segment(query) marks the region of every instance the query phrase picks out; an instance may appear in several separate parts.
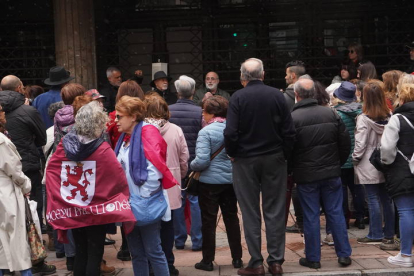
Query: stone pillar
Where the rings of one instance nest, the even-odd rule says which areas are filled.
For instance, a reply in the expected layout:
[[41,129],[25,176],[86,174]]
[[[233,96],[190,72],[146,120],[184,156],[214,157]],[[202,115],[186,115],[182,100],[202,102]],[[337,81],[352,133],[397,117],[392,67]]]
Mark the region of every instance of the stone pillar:
[[56,65],[64,66],[75,78],[74,82],[82,84],[86,89],[97,88],[96,57],[95,32],[94,11],[93,0],[53,0],[54,10],[55,36]]

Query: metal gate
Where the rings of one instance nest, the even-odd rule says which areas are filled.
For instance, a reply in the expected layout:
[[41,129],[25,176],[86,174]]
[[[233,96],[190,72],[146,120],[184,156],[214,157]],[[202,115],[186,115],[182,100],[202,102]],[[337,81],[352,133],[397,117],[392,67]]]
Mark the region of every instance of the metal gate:
[[[367,59],[371,60],[376,66],[379,74],[389,69],[405,70],[409,62],[409,53],[404,45],[414,40],[411,28],[414,20],[411,13],[413,6],[412,1],[401,1],[399,5],[391,1],[326,0],[303,1],[291,0],[277,1],[221,0],[210,1],[204,0],[183,1],[177,0],[137,1],[120,0],[122,1],[103,1],[101,12],[107,23],[102,35],[112,34],[111,44],[98,38],[98,68],[103,72],[108,65],[119,65],[124,71],[125,77],[130,77],[135,69],[143,68],[145,72],[144,83],[148,84],[151,80],[150,63],[156,61],[153,57],[162,54],[162,62],[169,62],[169,74],[175,78],[182,74],[194,77],[200,85],[206,72],[213,70],[220,74],[221,88],[231,91],[239,89],[239,69],[242,61],[250,57],[258,57],[264,61],[266,74],[265,82],[276,87],[284,88],[285,65],[289,60],[300,59],[306,63],[308,72],[316,79],[328,85],[334,76],[338,74],[340,62],[347,54],[347,45],[352,42],[359,42],[364,46]],[[131,40],[132,33],[137,37],[142,34],[143,41]],[[145,47],[145,57],[140,58],[136,53]],[[161,53],[157,44],[163,44]],[[152,52],[157,47],[157,53]]]

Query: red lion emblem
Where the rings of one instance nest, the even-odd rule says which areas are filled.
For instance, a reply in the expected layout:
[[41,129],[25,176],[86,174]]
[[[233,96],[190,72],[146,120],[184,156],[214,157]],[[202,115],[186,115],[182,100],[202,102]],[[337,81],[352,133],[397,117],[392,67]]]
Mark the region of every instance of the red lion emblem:
[[[82,201],[86,201],[88,199],[88,195],[86,189],[86,187],[91,183],[87,180],[86,173],[90,173],[88,174],[91,175],[93,174],[92,168],[85,171],[83,169],[83,163],[79,162],[77,164],[72,171],[75,173],[71,173],[71,169],[69,165],[66,165],[65,167],[67,174],[67,181],[62,182],[63,186],[67,187],[70,185],[76,187],[71,190],[70,189],[71,195],[72,196],[66,196],[67,200],[71,200],[74,199],[78,191],[79,191],[81,196],[82,196]],[[82,182],[84,185],[79,184],[79,182],[82,177],[82,175],[84,176],[84,180]]]

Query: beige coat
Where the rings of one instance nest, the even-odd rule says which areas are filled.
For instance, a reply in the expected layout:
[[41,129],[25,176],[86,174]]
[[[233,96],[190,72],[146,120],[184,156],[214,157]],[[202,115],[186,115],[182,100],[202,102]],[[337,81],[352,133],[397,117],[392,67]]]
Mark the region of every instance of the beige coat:
[[32,267],[30,256],[30,249],[28,244],[25,220],[25,211],[24,194],[30,192],[31,188],[31,183],[29,179],[22,171],[21,158],[14,145],[6,136],[0,133],[0,269],[8,269],[11,271],[21,271]]
[[384,175],[379,171],[370,163],[369,159],[376,147],[380,144],[385,125],[376,123],[364,114],[360,114],[357,119],[355,134],[355,145],[352,157],[354,165],[355,177],[355,184],[375,184],[384,183],[385,181]]
[[[186,141],[183,132],[180,127],[174,124],[167,122],[160,130],[160,132],[167,144],[167,166],[178,183],[181,183],[181,179],[185,177],[188,169],[188,165],[189,153]],[[172,210],[180,208],[182,204],[181,195],[181,190],[179,186],[177,186],[167,190],[171,209]]]

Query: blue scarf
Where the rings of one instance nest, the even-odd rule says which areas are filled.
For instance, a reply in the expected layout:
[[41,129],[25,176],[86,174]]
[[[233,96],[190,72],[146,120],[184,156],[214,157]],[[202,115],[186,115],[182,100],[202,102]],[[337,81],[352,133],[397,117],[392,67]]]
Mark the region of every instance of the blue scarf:
[[[146,159],[143,146],[141,137],[142,129],[143,122],[142,121],[135,126],[131,136],[129,153],[128,155],[130,167],[129,165],[129,172],[132,179],[137,186],[142,186],[146,182],[148,175]],[[117,144],[115,148],[115,153],[117,157],[121,146],[122,146],[125,133],[122,133],[118,140]]]

